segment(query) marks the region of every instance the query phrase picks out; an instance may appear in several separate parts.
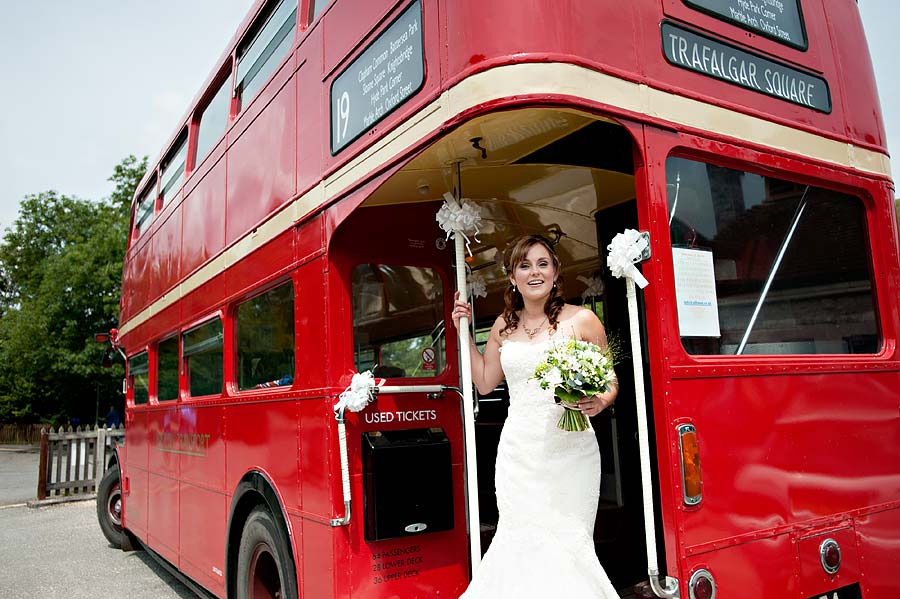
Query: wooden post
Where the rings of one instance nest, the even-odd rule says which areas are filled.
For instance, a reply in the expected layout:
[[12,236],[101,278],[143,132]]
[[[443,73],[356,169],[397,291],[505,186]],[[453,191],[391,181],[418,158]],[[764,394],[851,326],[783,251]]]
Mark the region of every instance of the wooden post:
[[48,451],[49,449],[48,434],[46,430],[42,428],[41,431],[39,467],[37,491],[37,500],[45,500],[47,495],[46,489],[47,483],[48,459]]
[[98,425],[97,430],[96,446],[94,452],[95,491],[99,490],[99,485],[104,474],[106,458],[105,459],[107,431],[104,427]]

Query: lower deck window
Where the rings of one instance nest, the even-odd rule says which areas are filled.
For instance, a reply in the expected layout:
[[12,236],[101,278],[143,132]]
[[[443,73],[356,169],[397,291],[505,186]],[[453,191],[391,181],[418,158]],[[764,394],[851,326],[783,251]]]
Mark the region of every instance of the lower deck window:
[[360,264],[352,272],[352,287],[354,330],[354,355],[356,368],[360,371],[371,370],[375,377],[388,378],[417,377],[433,377],[443,371],[446,361],[445,350],[444,303],[441,277],[433,269],[424,267],[371,264]]
[[678,157],[667,159],[667,185],[671,242],[680,333],[684,347],[690,354],[853,354],[878,352],[880,340],[871,268],[865,204],[855,196]]
[[238,386],[240,390],[291,385],[294,375],[294,301],[292,284],[285,284],[237,306]]
[[133,394],[133,401],[135,405],[140,405],[147,404],[149,400],[149,364],[148,353],[145,351],[134,356],[128,359],[128,375]]
[[221,394],[223,389],[223,334],[222,321],[217,318],[183,334],[183,351],[190,395],[195,397],[208,395]]

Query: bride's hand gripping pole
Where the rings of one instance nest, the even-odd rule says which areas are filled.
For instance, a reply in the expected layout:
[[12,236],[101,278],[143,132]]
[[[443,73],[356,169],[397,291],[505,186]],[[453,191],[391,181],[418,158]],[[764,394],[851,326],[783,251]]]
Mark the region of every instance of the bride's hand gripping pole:
[[643,288],[648,285],[648,281],[634,265],[650,258],[649,234],[629,229],[614,238],[608,247],[608,265],[614,276],[625,279],[627,296],[637,416],[645,534],[647,551],[648,574],[651,587],[656,596],[674,599],[679,597],[678,579],[665,576],[665,584],[661,583],[658,569],[648,432],[644,384],[643,365],[635,284]]
[[[472,576],[474,576],[481,559],[480,526],[480,513],[478,497],[477,461],[475,441],[475,410],[471,369],[471,358],[469,344],[469,317],[461,317],[459,327],[460,369],[463,400],[462,404],[464,431],[466,494]],[[436,217],[441,228],[454,238],[456,277],[456,286],[460,298],[468,298],[465,255],[467,241],[466,232],[477,234],[481,217],[476,206],[467,200],[457,201],[451,193],[444,193],[445,201]]]

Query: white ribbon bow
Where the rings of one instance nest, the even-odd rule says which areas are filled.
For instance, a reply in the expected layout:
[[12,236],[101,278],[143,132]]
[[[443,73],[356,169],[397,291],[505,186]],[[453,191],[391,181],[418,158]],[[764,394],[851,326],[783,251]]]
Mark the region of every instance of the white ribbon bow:
[[624,277],[629,277],[642,289],[648,285],[648,281],[635,266],[635,262],[640,262],[644,250],[648,245],[646,240],[637,230],[627,229],[622,233],[617,234],[607,248],[608,250],[607,264],[613,275],[619,278]]
[[467,251],[471,255],[469,248],[469,240],[466,233],[471,233],[476,241],[482,219],[479,207],[472,201],[465,199],[458,201],[447,191],[443,196],[445,201],[436,215],[436,220],[441,228],[447,233],[447,240],[454,232],[462,235],[466,242]]
[[467,278],[467,285],[470,298],[475,297],[487,297],[486,282],[483,276],[479,273],[472,273]]
[[355,373],[352,378],[350,385],[339,395],[339,400],[333,409],[337,412],[344,408],[348,409],[353,412],[358,412],[365,408],[373,399],[373,395],[372,391],[376,386],[376,382],[371,371],[366,371],[362,373]]

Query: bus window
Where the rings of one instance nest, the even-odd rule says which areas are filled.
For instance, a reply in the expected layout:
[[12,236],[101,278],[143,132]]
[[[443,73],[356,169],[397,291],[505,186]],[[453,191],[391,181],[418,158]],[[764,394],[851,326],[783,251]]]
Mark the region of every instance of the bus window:
[[187,140],[186,132],[181,137],[162,164],[161,185],[160,197],[161,196],[163,206],[179,188],[184,179],[186,162]]
[[237,334],[238,386],[239,390],[292,385],[294,373],[294,302],[292,285],[288,283],[239,305],[237,309]]
[[310,21],[314,20],[330,2],[332,0],[313,0],[310,4],[311,10]]
[[217,394],[221,394],[223,386],[223,331],[221,319],[217,318],[183,333],[183,355],[188,381],[189,394],[193,397]]
[[229,75],[222,81],[218,90],[203,110],[202,114],[199,118],[199,124],[197,130],[196,155],[194,166],[199,165],[216,144],[226,129],[230,113],[231,89],[231,79]]
[[149,366],[148,353],[144,351],[128,359],[128,369],[129,383],[133,391],[133,400],[135,405],[140,405],[147,404],[149,400]]
[[354,270],[352,276],[352,291],[354,330],[354,357],[358,371],[371,370],[376,377],[390,378],[407,377],[432,377],[442,372],[445,364],[444,303],[441,277],[432,268],[375,264],[360,264]]
[[140,197],[135,210],[134,225],[134,229],[139,237],[149,226],[152,221],[155,208],[156,192],[156,180],[150,182],[144,192]]
[[238,49],[237,81],[235,87],[239,95],[242,106],[246,106],[259,90],[291,48],[296,24],[297,1],[282,0],[271,4],[263,12],[245,41]]
[[871,276],[865,206],[859,197],[678,157],[669,157],[666,168],[671,241],[680,333],[685,350],[691,354],[835,354],[876,353],[879,347],[879,328]]
[[179,381],[178,378],[178,337],[177,336],[165,340],[159,343],[157,353],[157,397],[158,401],[170,401],[178,398]]

